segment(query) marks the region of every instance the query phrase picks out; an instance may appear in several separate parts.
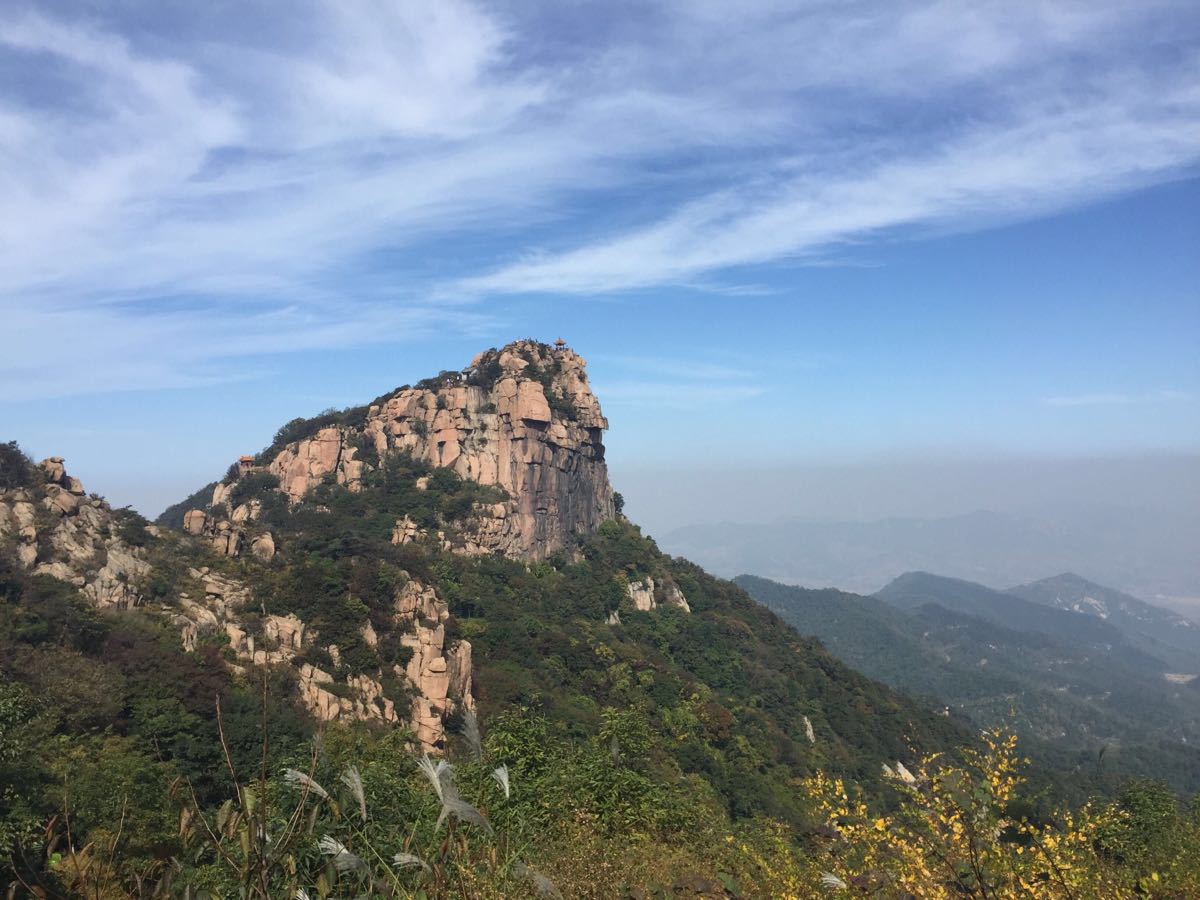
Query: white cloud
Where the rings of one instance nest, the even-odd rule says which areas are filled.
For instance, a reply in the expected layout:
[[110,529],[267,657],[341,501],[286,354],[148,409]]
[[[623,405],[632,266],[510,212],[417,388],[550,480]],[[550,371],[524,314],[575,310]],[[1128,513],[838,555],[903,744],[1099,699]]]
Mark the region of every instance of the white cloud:
[[558,254],[517,262],[489,275],[467,280],[464,287],[477,291],[533,291],[593,293],[685,281],[705,272],[778,260],[826,250],[831,244],[859,240],[895,227],[955,222],[964,227],[999,218],[1036,214],[1178,174],[1200,156],[1200,68],[1180,86],[1161,86],[1128,72],[1099,86],[1102,96],[1084,104],[1060,98],[1032,102],[998,122],[972,123],[954,138],[854,170],[832,173],[824,168],[798,174],[786,173],[767,184],[759,179],[701,197],[649,226]]
[[[242,11],[258,28],[195,8],[185,15],[151,3],[60,13],[11,10],[0,24],[0,87],[0,311],[13,352],[0,361],[0,392],[107,390],[250,376],[260,354],[393,339],[441,327],[472,330],[486,317],[470,300],[517,292],[596,293],[673,283],[737,294],[756,290],[743,267],[792,259],[824,261],[831,248],[906,226],[976,227],[998,219],[1033,215],[1179,175],[1200,158],[1200,70],[1196,24],[1171,3],[838,2],[721,4],[664,2],[614,13],[608,4],[495,7],[455,0],[432,5],[381,0],[352,4],[298,0],[285,6],[250,3]],[[66,351],[54,375],[35,378],[37,354],[49,334]]]
[[1175,390],[1161,390],[1144,393],[1125,393],[1121,392],[1080,394],[1076,395],[1062,395],[1043,398],[1041,402],[1046,406],[1057,407],[1117,406],[1137,404],[1188,401],[1192,396],[1186,392]]

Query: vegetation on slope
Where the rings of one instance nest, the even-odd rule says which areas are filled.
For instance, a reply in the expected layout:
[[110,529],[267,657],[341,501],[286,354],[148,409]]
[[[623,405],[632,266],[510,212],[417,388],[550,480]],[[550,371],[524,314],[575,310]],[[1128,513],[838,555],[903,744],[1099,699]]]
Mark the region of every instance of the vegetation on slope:
[[[131,513],[113,521],[141,545],[153,567],[143,610],[96,611],[68,584],[26,570],[0,545],[0,837],[7,853],[0,876],[48,896],[422,896],[813,896],[837,881],[887,897],[940,860],[929,884],[958,896],[999,896],[1032,878],[1055,897],[1045,861],[970,873],[964,844],[942,826],[918,834],[924,804],[959,803],[959,816],[998,825],[979,832],[997,858],[1012,858],[1030,837],[1079,847],[1075,818],[1046,817],[1046,801],[958,788],[978,760],[962,727],[847,668],[731,584],[664,554],[630,522],[610,521],[572,552],[535,564],[444,552],[435,536],[402,547],[391,544],[391,526],[406,515],[432,530],[454,529],[489,492],[452,474],[395,455],[358,494],[329,483],[290,508],[264,477],[238,483],[241,499],[257,498],[280,547],[272,561],[211,557],[204,543],[172,531],[155,536]],[[166,619],[200,564],[243,581],[260,612],[296,612],[342,647],[336,671],[384,673],[400,651],[386,630],[397,580],[415,576],[436,589],[452,610],[447,631],[473,641],[480,720],[459,719],[448,770],[417,760],[405,730],[368,723],[315,723],[286,701],[293,691],[291,668],[231,667],[221,634],[210,634],[189,654]],[[1080,884],[1151,885],[1150,893],[1183,895],[1194,883],[1195,827],[1174,805],[1149,789],[1154,829],[1143,828],[1121,803],[1104,807],[1115,838],[1071,857]],[[626,586],[647,576],[680,587],[692,609],[634,610]],[[921,769],[923,757],[931,776],[927,785],[906,785],[885,773]],[[906,839],[886,846],[866,836],[879,820]],[[378,648],[354,640],[362,618],[378,624]],[[1168,867],[1168,838],[1183,847]]]
[[[940,605],[937,601],[952,603],[959,585],[967,585],[966,604],[988,611],[986,604],[1019,601],[977,585],[932,577],[910,578],[901,583],[910,602],[904,610],[878,600],[833,590],[806,590],[743,575],[736,582],[803,633],[812,634],[848,665],[906,692],[946,704],[984,728],[1007,722],[1017,729],[1041,767],[1072,775],[1066,785],[1075,793],[1099,789],[1113,794],[1126,776],[1139,775],[1166,778],[1180,791],[1200,791],[1200,752],[1193,747],[1200,724],[1200,699],[1189,686],[1172,684],[1162,677],[1162,664],[1145,658],[1141,650],[1098,645],[1086,627],[1078,641],[1068,641],[1061,617],[1077,617],[1085,627],[1090,622],[1080,614],[1048,609],[1055,635],[1034,630],[1043,619],[1013,614],[1010,626]],[[1121,633],[1097,620],[1104,636],[1119,642]]]

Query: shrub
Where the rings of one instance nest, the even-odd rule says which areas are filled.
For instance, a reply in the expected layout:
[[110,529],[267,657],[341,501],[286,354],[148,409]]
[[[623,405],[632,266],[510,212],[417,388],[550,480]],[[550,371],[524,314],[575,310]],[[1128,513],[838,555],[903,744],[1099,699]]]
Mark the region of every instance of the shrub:
[[5,443],[0,443],[0,490],[8,490],[33,486],[38,481],[35,468],[30,460],[21,450],[16,441],[12,441]]
[[150,541],[152,536],[145,530],[149,523],[145,518],[135,511],[127,507],[113,511],[117,524],[116,536],[127,545],[133,547],[145,547]]
[[231,510],[252,499],[264,499],[268,494],[277,490],[280,484],[278,476],[272,473],[264,471],[252,471],[242,476],[230,491],[228,500]]

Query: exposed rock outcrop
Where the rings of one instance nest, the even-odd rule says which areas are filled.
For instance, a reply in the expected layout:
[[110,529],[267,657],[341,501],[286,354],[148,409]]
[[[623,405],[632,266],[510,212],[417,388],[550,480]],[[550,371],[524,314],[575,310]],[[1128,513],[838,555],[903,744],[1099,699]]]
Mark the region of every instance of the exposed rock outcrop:
[[646,578],[628,583],[628,594],[637,611],[649,611],[655,608],[657,604],[654,594],[654,582],[652,578]]
[[648,576],[628,583],[627,590],[630,599],[633,603],[635,609],[639,611],[650,611],[658,607],[660,594],[663,602],[667,605],[679,608],[686,612],[691,613],[690,606],[685,596],[676,584],[670,581],[660,582],[656,589],[655,579]]
[[413,730],[423,747],[434,749],[443,747],[445,737],[444,720],[447,714],[458,709],[472,710],[474,706],[472,686],[471,644],[463,639],[446,645],[445,623],[449,616],[448,609],[432,589],[410,579],[397,593],[396,614],[399,621],[412,629],[401,638],[402,645],[410,648],[412,654],[404,668],[396,667],[397,674],[403,674],[415,691],[412,702],[411,719]]
[[[367,409],[361,426],[324,426],[310,437],[287,445],[265,465],[293,504],[301,501],[315,486],[329,480],[358,491],[369,465],[359,448],[373,449],[379,455],[402,450],[435,466],[451,468],[462,477],[501,488],[508,495],[506,500],[479,506],[454,549],[470,554],[499,553],[515,558],[540,559],[571,544],[574,536],[587,534],[616,514],[601,441],[607,422],[587,381],[584,360],[567,347],[553,348],[531,341],[522,341],[478,355],[468,369],[416,387],[403,389]],[[422,537],[413,522],[399,520],[393,541],[405,544]],[[228,486],[218,485],[213,498],[214,511],[228,499]],[[238,550],[226,541],[218,552]],[[220,528],[209,521],[203,529]],[[202,527],[186,521],[186,528]]]
[[[262,504],[260,500],[253,499],[231,508],[231,497],[234,484],[221,482],[213,489],[213,499],[208,511],[201,509],[191,509],[183,515],[183,530],[188,534],[207,537],[214,551],[221,556],[238,557],[248,547],[257,558],[265,562],[273,558],[276,550],[274,538],[270,532],[257,530],[254,524],[261,514]],[[243,475],[252,468],[246,467],[239,473]]]
[[268,470],[279,477],[281,490],[294,502],[299,500],[313,487],[332,475],[337,483],[345,485],[351,490],[359,490],[364,463],[355,459],[358,450],[346,442],[346,433],[335,425],[318,430],[314,436],[286,447],[268,465]]
[[80,480],[67,474],[61,457],[50,457],[38,465],[41,483],[0,493],[0,536],[14,538],[18,561],[34,573],[50,575],[75,585],[97,607],[131,608],[141,601],[140,585],[151,570],[141,549],[125,542],[117,516],[104,500],[87,496]]
[[[471,647],[467,641],[446,642],[445,631],[448,609],[432,589],[410,579],[395,593],[395,630],[388,638],[412,650],[406,667],[396,666],[394,674],[407,684],[407,709],[397,709],[396,702],[387,696],[381,676],[365,672],[341,678],[304,660],[296,668],[299,699],[312,715],[324,721],[354,719],[408,724],[423,750],[434,752],[444,747],[446,716],[458,709],[473,709]],[[263,616],[258,638],[248,632],[239,613],[250,600],[250,589],[236,580],[205,567],[188,570],[199,600],[189,592],[182,593],[170,617],[180,632],[184,650],[193,651],[204,634],[223,635],[238,661],[233,667],[240,670],[243,664],[262,666],[293,665],[307,648],[324,647],[337,668],[340,656],[335,646],[322,643],[320,635],[294,614]],[[368,646],[378,647],[382,639],[368,621],[360,627]]]
[[270,532],[265,532],[253,540],[250,548],[252,553],[259,559],[265,562],[269,561],[274,557],[276,550],[274,540]]

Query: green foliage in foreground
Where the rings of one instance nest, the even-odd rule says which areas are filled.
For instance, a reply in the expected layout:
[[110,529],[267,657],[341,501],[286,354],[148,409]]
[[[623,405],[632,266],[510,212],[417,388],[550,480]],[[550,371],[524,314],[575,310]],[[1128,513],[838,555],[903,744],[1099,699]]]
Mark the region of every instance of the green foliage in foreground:
[[930,757],[900,784],[888,805],[820,772],[789,788],[811,824],[797,828],[769,818],[729,819],[717,794],[699,777],[664,780],[652,764],[661,743],[638,716],[606,708],[600,733],[583,742],[563,738],[542,712],[516,707],[494,717],[480,741],[469,719],[447,762],[414,756],[402,731],[330,725],[317,740],[298,740],[273,750],[236,760],[233,749],[220,762],[232,775],[223,794],[202,800],[190,780],[116,735],[82,737],[56,745],[57,756],[17,751],[37,717],[28,701],[8,688],[0,694],[0,783],[10,798],[15,764],[55,766],[63,787],[45,786],[58,812],[30,828],[3,832],[14,852],[2,871],[39,896],[167,898],[383,897],[814,897],[847,891],[846,896],[958,898],[1193,897],[1200,884],[1200,824],[1157,782],[1132,782],[1116,801],[1030,818],[1011,740],[987,739],[983,749]]

